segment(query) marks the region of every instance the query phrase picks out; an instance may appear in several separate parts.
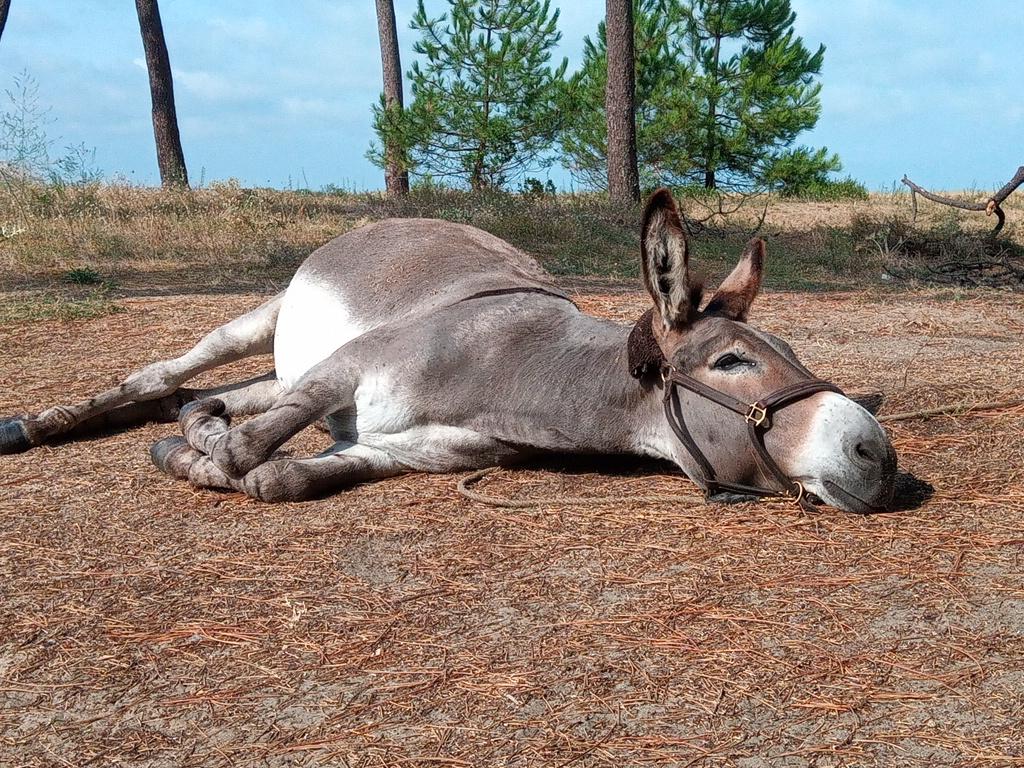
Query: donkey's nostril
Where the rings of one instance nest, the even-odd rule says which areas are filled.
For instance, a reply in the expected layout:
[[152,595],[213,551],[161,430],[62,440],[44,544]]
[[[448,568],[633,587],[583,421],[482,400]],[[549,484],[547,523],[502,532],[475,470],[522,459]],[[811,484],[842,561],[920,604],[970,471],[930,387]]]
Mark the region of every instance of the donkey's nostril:
[[855,452],[858,457],[866,461],[873,462],[878,460],[878,457],[871,447],[863,442],[858,442],[855,447]]

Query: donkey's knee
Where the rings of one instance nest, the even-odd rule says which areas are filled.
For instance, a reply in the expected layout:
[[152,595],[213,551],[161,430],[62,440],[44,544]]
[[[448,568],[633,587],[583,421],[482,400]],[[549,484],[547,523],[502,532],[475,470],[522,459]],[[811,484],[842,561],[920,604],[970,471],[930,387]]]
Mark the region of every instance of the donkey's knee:
[[132,401],[157,399],[172,394],[185,381],[186,377],[180,374],[176,374],[171,361],[162,361],[150,364],[128,376],[118,388],[123,395]]

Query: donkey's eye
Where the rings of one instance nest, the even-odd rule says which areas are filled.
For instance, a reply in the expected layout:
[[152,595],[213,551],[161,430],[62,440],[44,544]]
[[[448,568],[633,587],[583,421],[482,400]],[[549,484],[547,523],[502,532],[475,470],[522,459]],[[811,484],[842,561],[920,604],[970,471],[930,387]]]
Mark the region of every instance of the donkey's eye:
[[748,361],[745,360],[733,353],[726,353],[719,357],[713,364],[713,368],[719,370],[731,370],[743,365],[749,365]]

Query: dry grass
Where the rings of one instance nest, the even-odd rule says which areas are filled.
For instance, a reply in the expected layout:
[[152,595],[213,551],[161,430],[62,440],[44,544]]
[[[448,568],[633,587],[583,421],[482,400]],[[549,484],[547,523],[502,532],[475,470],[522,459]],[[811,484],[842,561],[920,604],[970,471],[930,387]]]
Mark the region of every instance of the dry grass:
[[[0,459],[0,763],[7,765],[683,766],[1024,765],[1024,409],[894,426],[902,468],[935,485],[932,498],[903,512],[863,517],[823,509],[812,517],[775,503],[724,507],[706,504],[505,510],[471,504],[454,493],[455,477],[413,475],[360,487],[320,502],[272,506],[175,483],[148,465],[147,446],[172,430],[165,425]],[[900,296],[768,294],[760,304],[757,321],[789,338],[810,366],[848,388],[885,390],[892,412],[963,399],[997,399],[1024,387],[1024,298],[980,292],[952,301],[922,292]],[[179,351],[209,327],[260,301],[256,295],[188,296],[123,300],[124,313],[86,320],[19,323],[0,328],[0,414],[85,397],[153,357]],[[488,493],[511,496],[683,493],[689,485],[663,466],[605,465],[504,472],[482,483]],[[629,321],[645,306],[638,292],[590,288],[578,296],[587,310]],[[310,430],[289,447],[312,451],[324,438]],[[262,370],[259,360],[233,366],[230,377]]]
[[[21,196],[0,197],[0,290],[19,289],[42,306],[76,300],[66,285],[86,273],[123,296],[177,291],[184,285],[207,292],[272,291],[283,285],[303,258],[322,243],[362,223],[393,215],[438,217],[477,225],[533,253],[555,274],[634,278],[637,274],[638,210],[616,208],[588,195],[535,199],[514,195],[483,196],[460,193],[419,193],[403,201],[387,201],[375,195],[325,194],[246,189],[224,184],[185,193],[123,186],[93,186],[81,188],[28,187]],[[907,230],[910,211],[907,195],[873,195],[869,200],[823,203],[773,199],[762,231],[769,239],[774,288],[830,289],[881,285],[884,265],[896,245],[885,233]],[[697,253],[703,269],[715,277],[733,265],[760,211],[752,205],[698,238]],[[992,220],[922,202],[919,226],[944,242],[961,233],[974,242]],[[1010,198],[1006,242],[1024,247],[1024,204]],[[693,217],[703,216],[700,202],[690,199],[683,203]]]

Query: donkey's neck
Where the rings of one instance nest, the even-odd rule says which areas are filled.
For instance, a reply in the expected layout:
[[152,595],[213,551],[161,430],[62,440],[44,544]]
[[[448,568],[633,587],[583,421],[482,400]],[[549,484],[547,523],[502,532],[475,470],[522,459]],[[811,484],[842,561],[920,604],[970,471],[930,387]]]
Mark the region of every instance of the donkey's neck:
[[584,315],[577,315],[567,327],[559,329],[558,349],[538,371],[534,385],[551,407],[543,409],[550,420],[547,432],[555,430],[573,444],[564,446],[573,450],[607,453],[629,453],[671,458],[665,439],[665,427],[659,389],[644,385],[630,374],[627,345],[629,329],[614,323]]

